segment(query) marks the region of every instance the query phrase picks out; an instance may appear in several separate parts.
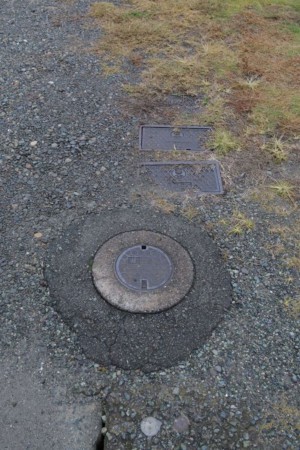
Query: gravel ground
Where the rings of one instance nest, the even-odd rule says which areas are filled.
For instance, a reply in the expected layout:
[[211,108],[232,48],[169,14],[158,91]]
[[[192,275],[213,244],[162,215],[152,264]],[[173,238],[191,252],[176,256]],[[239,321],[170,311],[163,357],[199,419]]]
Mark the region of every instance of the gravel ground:
[[[101,367],[82,354],[75,335],[53,310],[43,272],[48,244],[78,217],[111,209],[137,209],[141,206],[157,207],[150,194],[164,198],[165,193],[139,180],[137,174],[137,145],[139,117],[127,117],[120,107],[120,87],[126,75],[102,78],[99,61],[88,49],[99,36],[84,16],[90,1],[73,2],[2,0],[0,8],[1,107],[0,116],[0,190],[1,242],[0,265],[1,287],[1,365],[20,389],[20,379],[12,377],[15,372],[31,373],[38,386],[44,385],[49,396],[56,388],[60,393],[59,404],[84,404],[88,402],[103,408],[99,416],[99,433],[101,428],[101,413],[104,427],[106,449],[164,449],[197,450],[252,448],[265,449],[298,449],[299,415],[297,400],[299,377],[299,325],[295,312],[286,306],[285,300],[299,294],[299,275],[295,268],[288,268],[271,250],[285,243],[287,256],[294,251],[295,241],[267,231],[270,225],[293,227],[299,217],[296,209],[287,206],[286,215],[275,214],[246,199],[243,177],[237,178],[236,187],[221,197],[189,197],[189,202],[197,212],[194,223],[207,229],[221,250],[231,275],[234,294],[232,308],[204,346],[173,368],[148,374]],[[231,235],[221,219],[230,221],[234,210],[242,211],[255,222],[255,228],[239,236]],[[158,426],[153,437],[147,437],[141,430],[141,421],[149,416],[156,418]],[[171,198],[176,208],[173,214],[182,214],[188,198],[179,195]],[[7,449],[39,448],[29,443],[27,448],[20,441]],[[62,450],[62,445],[49,443],[42,448]],[[14,435],[17,423],[6,425]],[[77,450],[90,450],[90,444],[86,444]]]

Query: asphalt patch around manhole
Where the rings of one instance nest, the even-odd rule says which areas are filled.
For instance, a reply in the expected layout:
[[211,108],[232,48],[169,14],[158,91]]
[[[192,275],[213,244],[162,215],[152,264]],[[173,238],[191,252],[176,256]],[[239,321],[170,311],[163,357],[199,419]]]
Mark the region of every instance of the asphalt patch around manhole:
[[149,178],[165,189],[175,192],[183,192],[189,190],[194,190],[200,193],[219,194],[223,194],[223,189],[220,171],[220,164],[216,161],[200,161],[196,162],[182,161],[170,161],[166,162],[145,162],[141,164],[142,168],[141,176],[144,178]]
[[202,151],[206,150],[205,145],[207,142],[211,128],[207,127],[193,126],[185,126],[175,127],[164,125],[144,125],[140,127],[139,138],[139,148],[144,151],[159,150],[165,151],[174,150],[185,151],[183,150],[192,151]]
[[[46,276],[55,308],[59,311],[62,317],[77,333],[79,341],[87,356],[104,366],[113,365],[127,369],[138,369],[149,371],[171,366],[188,357],[191,351],[202,345],[222,318],[231,301],[231,286],[229,274],[225,269],[217,247],[205,231],[175,216],[161,214],[149,209],[142,210],[109,211],[74,222],[59,238],[50,244],[46,269]],[[127,312],[113,306],[102,297],[95,288],[92,277],[92,269],[94,258],[99,248],[113,237],[122,233],[145,230],[168,236],[179,244],[189,253],[194,265],[194,278],[192,287],[183,299],[178,304],[163,312],[148,314]]]

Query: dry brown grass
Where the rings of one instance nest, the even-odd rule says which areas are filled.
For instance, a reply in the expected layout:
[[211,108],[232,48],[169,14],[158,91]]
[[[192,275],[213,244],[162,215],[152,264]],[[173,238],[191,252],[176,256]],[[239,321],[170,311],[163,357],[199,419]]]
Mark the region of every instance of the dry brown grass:
[[269,244],[269,243],[264,246],[264,247],[272,256],[273,260],[274,259],[279,256],[282,256],[287,251],[285,246],[284,245],[280,243],[274,244]]
[[[116,4],[104,2],[93,3],[89,12],[103,32],[95,50],[100,54],[104,73],[110,75],[120,71],[134,72],[136,82],[122,86],[127,93],[126,110],[131,109],[143,121],[154,121],[179,125],[191,125],[206,124],[212,126],[213,132],[209,139],[207,152],[202,153],[200,158],[210,158],[212,149],[221,161],[227,188],[233,186],[237,171],[246,173],[246,180],[256,180],[256,192],[247,198],[256,201],[266,210],[282,219],[288,216],[292,220],[300,193],[296,178],[290,167],[299,162],[300,94],[300,9],[299,0],[126,0]],[[240,235],[254,228],[253,221],[237,211],[226,224],[229,234]],[[200,155],[183,155],[175,150],[154,155],[159,159],[197,159]],[[162,199],[155,199],[153,205],[168,213],[175,212],[172,202]],[[292,255],[281,255],[292,268],[299,264]],[[175,107],[170,98],[186,99],[188,106]],[[273,254],[282,253],[278,247]],[[292,233],[291,238],[296,241],[296,234]]]
[[[209,123],[217,127],[221,125],[238,139],[244,138],[248,127],[252,127],[252,133],[246,139],[248,146],[264,134],[261,144],[268,146],[269,137],[274,140],[283,134],[294,135],[300,126],[299,66],[299,6],[295,0],[264,0],[255,2],[244,0],[228,1],[210,0],[166,0],[159,2],[152,0],[129,0],[118,6],[103,1],[91,5],[90,15],[98,21],[105,33],[96,49],[107,63],[106,72],[110,73],[121,68],[126,60],[140,69],[140,82],[126,87],[129,92],[137,97],[162,96],[170,94],[192,96],[206,95],[201,105],[205,106],[197,117],[185,118],[191,123]],[[284,160],[288,150],[287,144],[283,152],[274,154],[278,162]]]
[[266,419],[261,427],[261,431],[275,429],[280,429],[285,431],[300,430],[300,412],[299,408],[293,405],[286,399],[283,397],[278,403],[274,403],[271,408],[267,411],[265,420]]
[[171,214],[175,212],[176,210],[176,205],[165,199],[157,196],[154,194],[150,195],[148,197],[153,207],[160,210],[164,213],[167,214]]
[[300,257],[298,256],[291,256],[293,257],[288,257],[285,262],[287,267],[291,269],[300,270]]
[[181,210],[181,214],[190,221],[191,221],[197,217],[198,215],[199,217],[199,210],[195,207],[190,205],[188,206],[187,206]]
[[[298,210],[298,206],[297,202],[300,195],[300,186],[294,178],[292,181],[281,179],[270,181],[264,179],[259,182],[256,188],[251,189],[245,194],[245,198],[259,203],[266,210],[279,216],[290,216]],[[293,228],[298,228],[297,221]]]
[[294,203],[295,197],[295,187],[288,181],[284,180],[280,180],[275,183],[269,186],[269,190],[270,189],[277,195],[282,198],[286,199],[293,203]]
[[284,306],[290,316],[296,319],[299,319],[300,317],[300,296],[293,298],[286,298],[284,301]]
[[253,220],[248,217],[243,213],[237,210],[234,210],[232,216],[230,219],[222,219],[218,222],[222,225],[226,226],[227,230],[228,228],[228,233],[234,235],[240,235],[250,231],[253,230],[253,229],[255,225]]

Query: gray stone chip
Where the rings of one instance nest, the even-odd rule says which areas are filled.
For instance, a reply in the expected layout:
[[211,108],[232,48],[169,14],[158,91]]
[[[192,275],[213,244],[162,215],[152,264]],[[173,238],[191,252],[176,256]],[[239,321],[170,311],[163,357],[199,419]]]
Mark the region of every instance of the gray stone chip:
[[144,434],[148,437],[152,437],[156,435],[160,430],[162,424],[160,421],[153,417],[148,417],[144,419],[143,419],[141,423],[141,429]]

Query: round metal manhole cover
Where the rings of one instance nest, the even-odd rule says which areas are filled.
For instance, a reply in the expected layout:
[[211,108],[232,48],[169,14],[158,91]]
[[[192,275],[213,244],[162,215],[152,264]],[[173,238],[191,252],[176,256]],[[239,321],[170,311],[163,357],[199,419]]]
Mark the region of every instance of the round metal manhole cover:
[[124,250],[118,258],[116,262],[115,270],[119,281],[127,287],[138,291],[158,289],[166,285],[170,279],[172,274],[172,264],[167,254],[159,248],[141,244],[143,245],[134,246]]
[[123,310],[139,313],[149,313],[158,312],[169,308],[180,302],[189,291],[193,283],[194,273],[193,263],[189,254],[177,241],[163,234],[143,230],[122,233],[112,238],[101,246],[95,256],[92,271],[94,283],[98,291],[109,303]]

